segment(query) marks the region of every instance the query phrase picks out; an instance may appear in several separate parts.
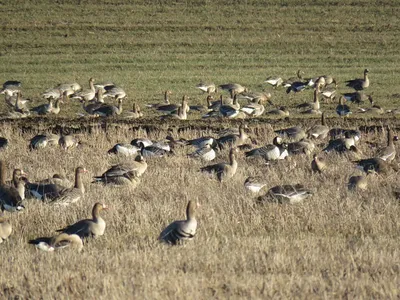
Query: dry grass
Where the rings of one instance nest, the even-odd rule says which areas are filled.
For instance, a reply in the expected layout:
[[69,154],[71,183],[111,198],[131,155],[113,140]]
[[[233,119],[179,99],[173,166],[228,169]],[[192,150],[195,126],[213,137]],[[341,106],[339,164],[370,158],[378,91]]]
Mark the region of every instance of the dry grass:
[[[7,298],[94,298],[99,299],[136,298],[267,298],[271,297],[298,298],[395,298],[398,294],[399,259],[398,242],[400,207],[390,191],[397,182],[397,175],[393,173],[386,178],[372,177],[368,191],[360,193],[349,193],[346,186],[349,176],[355,173],[348,156],[330,155],[326,158],[332,167],[325,176],[310,174],[310,157],[300,156],[294,160],[281,162],[277,165],[267,166],[256,160],[246,160],[240,155],[238,173],[228,182],[221,185],[198,171],[204,163],[185,158],[185,154],[193,149],[179,148],[175,157],[148,160],[149,167],[136,191],[109,188],[89,183],[92,176],[101,174],[110,164],[126,159],[107,155],[106,151],[118,141],[129,141],[135,137],[147,136],[144,131],[132,131],[128,126],[105,134],[100,131],[79,136],[85,143],[82,148],[64,152],[57,148],[31,152],[27,150],[28,139],[32,137],[32,133],[20,134],[18,130],[3,125],[1,133],[11,139],[11,146],[1,154],[9,168],[23,167],[32,180],[40,179],[58,172],[71,178],[76,165],[84,165],[89,171],[86,179],[87,193],[83,201],[64,209],[29,200],[23,213],[9,215],[15,230],[9,241],[0,246],[2,278],[0,282],[0,296]],[[55,253],[42,253],[27,243],[30,238],[53,235],[55,230],[82,218],[88,217],[92,206],[96,201],[104,202],[113,209],[103,214],[108,226],[104,237],[87,242],[81,254],[62,251]],[[300,205],[255,204],[255,195],[247,193],[242,184],[248,175],[261,175],[268,183],[268,187],[286,183],[302,183],[314,191],[315,195]],[[162,228],[172,220],[183,217],[187,199],[197,199],[201,204],[198,233],[193,241],[182,247],[171,247],[157,243],[157,237]],[[261,144],[272,141],[272,128],[251,127],[250,132]],[[178,137],[189,138],[214,132],[185,131]],[[385,135],[365,135],[363,139],[385,143]],[[149,138],[163,138],[167,132],[153,132]],[[227,152],[221,152],[217,161],[227,160]],[[371,155],[372,151],[362,146],[366,156]]]

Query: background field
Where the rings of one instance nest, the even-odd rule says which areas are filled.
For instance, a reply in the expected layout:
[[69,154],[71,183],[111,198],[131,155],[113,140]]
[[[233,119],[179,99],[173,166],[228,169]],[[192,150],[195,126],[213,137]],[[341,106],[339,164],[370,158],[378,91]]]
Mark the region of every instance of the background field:
[[[309,168],[311,158],[304,156],[273,166],[265,166],[259,161],[246,161],[240,155],[238,174],[228,183],[221,185],[197,172],[204,163],[187,160],[184,154],[191,149],[178,149],[176,157],[149,161],[149,169],[136,191],[108,189],[88,184],[92,176],[100,174],[119,159],[105,155],[106,151],[117,142],[128,142],[135,137],[146,136],[147,132],[134,130],[128,125],[109,130],[106,134],[101,130],[81,134],[82,148],[68,152],[52,149],[31,153],[27,149],[28,140],[44,127],[23,133],[17,126],[1,124],[0,134],[10,139],[11,146],[0,155],[10,169],[22,166],[32,180],[41,179],[57,171],[71,178],[76,165],[83,165],[90,171],[85,180],[88,190],[84,200],[66,210],[29,201],[25,213],[9,215],[15,232],[0,248],[0,298],[67,298],[104,299],[137,298],[205,299],[214,298],[396,298],[399,294],[399,204],[391,192],[398,183],[398,174],[371,178],[368,192],[348,193],[346,185],[349,176],[356,173],[347,156],[329,156],[328,161],[332,168],[325,176],[311,175]],[[312,92],[289,97],[281,90],[274,91],[262,83],[269,75],[294,76],[298,68],[308,77],[330,73],[338,79],[340,91],[351,91],[343,86],[344,80],[360,77],[364,68],[370,68],[370,90],[378,104],[388,109],[398,107],[400,42],[400,5],[394,1],[316,1],[308,5],[294,1],[226,1],[147,1],[130,3],[122,1],[37,1],[33,4],[22,1],[0,2],[0,80],[23,80],[24,94],[38,104],[43,102],[40,93],[60,82],[77,81],[86,87],[89,76],[101,81],[112,80],[125,88],[129,102],[150,103],[162,100],[162,90],[171,89],[173,101],[178,101],[183,94],[189,94],[192,103],[202,103],[205,97],[193,87],[202,80],[217,83],[238,82],[254,90],[272,91],[276,104],[292,104],[312,100]],[[103,214],[108,226],[102,238],[87,243],[81,254],[67,252],[41,253],[26,243],[30,238],[55,234],[54,230],[90,215],[91,206],[98,201],[105,202],[113,209]],[[279,184],[300,182],[312,189],[316,194],[301,205],[258,205],[243,188],[245,177],[256,174],[263,177],[270,187]],[[198,234],[193,242],[184,247],[168,247],[155,241],[160,230],[172,220],[183,217],[187,199],[197,199],[201,204]],[[260,145],[270,141],[274,137],[271,125],[252,122],[249,131]],[[81,110],[79,103],[71,103],[54,122],[61,125]],[[397,125],[398,119],[360,120],[355,116],[351,126],[392,124]],[[216,132],[197,129],[178,133],[174,127],[173,136],[188,138]],[[363,135],[363,140],[385,144],[385,135],[371,133]],[[164,124],[160,130],[149,133],[151,138],[165,138],[169,124]],[[323,105],[333,123],[337,122],[332,109],[336,104]],[[375,150],[364,144],[360,147],[365,157],[373,156]],[[228,159],[225,151],[217,161]]]

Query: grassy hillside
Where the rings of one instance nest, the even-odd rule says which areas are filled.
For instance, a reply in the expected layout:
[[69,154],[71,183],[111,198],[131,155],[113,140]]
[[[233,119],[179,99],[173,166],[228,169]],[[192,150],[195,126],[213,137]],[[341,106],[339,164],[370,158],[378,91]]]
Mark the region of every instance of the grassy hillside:
[[[386,176],[369,176],[368,191],[351,193],[346,189],[349,176],[360,174],[350,162],[358,157],[333,154],[326,157],[330,169],[322,176],[310,172],[311,157],[304,155],[267,166],[260,160],[248,160],[240,153],[238,173],[228,182],[221,184],[198,171],[208,163],[190,160],[185,155],[194,149],[178,148],[174,157],[148,160],[149,167],[137,189],[114,189],[90,184],[92,178],[123,159],[107,155],[106,151],[118,142],[128,142],[135,137],[165,138],[170,128],[174,137],[190,138],[217,133],[205,127],[215,128],[233,125],[228,122],[199,123],[199,127],[181,131],[167,123],[150,132],[129,125],[111,126],[106,133],[94,126],[97,120],[81,122],[95,127],[89,132],[82,132],[78,137],[83,143],[81,147],[67,152],[52,147],[30,153],[27,147],[29,139],[39,131],[47,131],[48,124],[55,123],[61,128],[82,109],[79,103],[72,102],[51,122],[26,121],[29,131],[21,130],[23,123],[1,124],[0,134],[10,140],[10,147],[0,153],[0,158],[6,162],[9,178],[13,168],[24,168],[31,181],[39,180],[58,172],[73,180],[73,169],[80,164],[90,170],[84,179],[87,192],[83,200],[65,209],[32,201],[26,201],[26,210],[19,214],[6,213],[14,227],[13,236],[0,246],[0,298],[53,299],[138,299],[313,298],[396,298],[399,294],[399,203],[391,193],[398,185],[398,173],[391,172]],[[307,77],[328,74],[337,77],[340,92],[351,91],[342,84],[346,80],[361,77],[364,69],[369,67],[371,84],[368,89],[378,104],[387,109],[399,107],[399,61],[400,5],[393,1],[316,1],[306,5],[301,1],[205,1],[37,1],[33,2],[17,1],[0,2],[0,82],[12,79],[23,81],[24,95],[33,99],[32,106],[43,102],[39,94],[60,82],[77,81],[87,87],[89,76],[101,81],[111,80],[126,89],[128,106],[134,101],[141,104],[161,101],[163,90],[172,89],[171,101],[179,101],[183,94],[189,94],[191,103],[203,103],[205,98],[194,86],[203,80],[217,83],[238,82],[256,91],[271,91],[275,103],[290,105],[313,100],[311,91],[288,96],[283,89],[274,90],[263,83],[267,76],[292,77],[301,68]],[[55,230],[89,216],[93,203],[105,202],[111,209],[103,214],[108,226],[104,237],[87,242],[80,254],[66,250],[55,253],[42,253],[26,242],[32,238],[55,235]],[[265,190],[279,184],[301,183],[315,192],[313,197],[298,205],[256,204],[257,195],[249,194],[242,185],[249,175],[259,175],[267,184]],[[186,201],[190,199],[200,201],[198,235],[184,247],[167,247],[156,240],[161,230],[171,221],[184,218]],[[261,145],[272,142],[273,130],[289,124],[282,121],[271,125],[251,120],[248,133]],[[392,119],[336,120],[333,103],[321,105],[331,119],[329,123],[353,128],[391,123]],[[384,133],[364,132],[360,146],[361,158],[374,156],[377,148],[365,142],[377,143],[379,148],[387,142]],[[227,161],[227,150],[218,154],[217,162]],[[316,154],[326,145],[325,141],[317,144]],[[316,123],[302,119],[304,127]],[[150,110],[146,110],[147,116],[155,116]],[[149,119],[148,124],[155,125],[154,119]]]

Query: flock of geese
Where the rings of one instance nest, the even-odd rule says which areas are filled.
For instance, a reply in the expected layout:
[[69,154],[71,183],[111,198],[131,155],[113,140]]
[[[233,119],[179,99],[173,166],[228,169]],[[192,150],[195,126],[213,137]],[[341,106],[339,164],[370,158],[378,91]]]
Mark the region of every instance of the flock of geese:
[[[112,166],[102,174],[93,178],[93,184],[102,184],[106,186],[125,186],[135,189],[139,184],[147,169],[147,159],[174,155],[175,147],[193,147],[193,152],[188,154],[188,159],[199,159],[206,164],[198,171],[210,175],[223,184],[230,181],[236,174],[238,167],[237,155],[242,155],[249,160],[260,160],[268,164],[273,164],[280,160],[299,155],[313,155],[310,165],[311,171],[321,174],[325,173],[330,163],[325,159],[332,153],[347,154],[357,168],[363,171],[363,175],[351,176],[348,181],[348,190],[366,190],[368,185],[368,177],[377,173],[384,177],[399,168],[395,163],[396,150],[395,143],[398,139],[389,125],[382,129],[387,133],[387,144],[380,147],[373,157],[361,159],[363,155],[359,148],[362,135],[360,131],[346,128],[330,128],[325,122],[325,113],[320,111],[319,97],[331,98],[337,83],[333,77],[326,75],[302,81],[300,70],[297,77],[284,81],[280,78],[270,78],[265,81],[275,87],[284,86],[287,93],[296,93],[308,88],[314,88],[314,100],[310,107],[304,106],[304,113],[319,114],[322,122],[307,129],[297,126],[276,130],[271,144],[255,147],[243,121],[237,129],[222,130],[218,136],[201,136],[192,140],[178,139],[168,136],[165,140],[155,141],[144,138],[135,138],[129,143],[117,143],[107,153],[111,155],[117,154],[128,158],[125,162]],[[36,182],[30,182],[22,169],[14,169],[11,181],[7,181],[5,162],[0,161],[0,204],[2,212],[20,212],[24,210],[24,201],[29,198],[35,198],[51,205],[67,206],[80,201],[86,192],[82,179],[87,170],[81,166],[75,169],[75,179],[73,183],[58,174]],[[110,83],[96,85],[91,77],[89,81],[90,89],[82,90],[78,84],[61,84],[52,89],[47,90],[43,95],[48,101],[47,105],[30,110],[38,113],[59,110],[59,104],[73,98],[81,99],[87,113],[103,116],[112,116],[121,112],[121,104],[126,95],[122,88]],[[270,93],[250,93],[240,84],[225,84],[217,87],[213,84],[201,84],[197,87],[207,93],[206,117],[211,117],[258,116],[264,113],[263,101],[272,103]],[[80,251],[86,238],[103,236],[106,224],[100,213],[108,208],[105,204],[95,203],[92,212],[92,218],[81,220],[60,230],[58,234],[52,237],[40,238],[30,241],[39,249],[46,251],[54,251],[68,246]],[[197,228],[196,211],[199,205],[196,201],[189,201],[186,210],[187,219],[173,222],[164,229],[159,236],[159,240],[175,245],[194,238]],[[256,200],[260,202],[297,203],[313,195],[312,191],[299,183],[274,186]],[[66,151],[81,144],[73,135],[41,134],[32,138],[29,144],[29,150],[36,151],[48,147],[60,147]],[[363,78],[347,81],[347,86],[353,88],[354,92],[339,96],[339,104],[336,109],[337,115],[344,116],[352,113],[344,101],[363,102],[363,90],[369,87],[368,71],[366,68]],[[205,107],[190,107],[186,95],[179,105],[171,104],[168,97],[171,93],[167,91],[164,95],[164,103],[151,104],[147,106],[165,114],[163,118],[185,119],[190,109],[201,110]],[[9,81],[4,84],[1,92],[6,95],[6,102],[14,106],[16,110],[25,104],[21,97],[21,83],[16,81]],[[259,193],[268,183],[255,177],[248,177],[244,183],[244,188],[253,193]],[[2,213],[0,217],[0,244],[12,234],[12,226]],[[212,101],[212,96],[219,89],[228,91],[231,102],[224,101],[222,95],[216,103]],[[214,164],[210,162],[226,150],[230,154],[227,161]],[[118,103],[118,107],[103,103],[103,97],[113,97]],[[8,146],[8,140],[0,137],[0,149]],[[241,107],[238,102],[240,97],[248,99],[249,103]],[[287,115],[284,108],[275,109],[274,114]],[[134,105],[136,114],[141,112],[138,106]],[[370,110],[376,111],[377,107],[373,105]],[[18,112],[24,114],[23,109]]]
[[[47,102],[34,107],[27,107],[31,100],[23,97],[21,81],[8,81],[4,83],[0,93],[5,95],[5,102],[10,111],[2,116],[6,118],[23,118],[32,115],[59,115],[62,106],[67,104],[71,99],[82,102],[83,112],[78,112],[79,116],[117,117],[121,119],[135,119],[143,117],[143,112],[137,103],[133,103],[132,110],[123,110],[123,103],[127,95],[123,88],[112,82],[95,82],[94,78],[89,78],[89,89],[82,89],[81,85],[75,82],[59,84],[45,91],[41,95]],[[184,95],[180,103],[171,103],[170,97],[172,92],[168,90],[164,92],[164,101],[160,103],[146,104],[146,106],[162,114],[161,119],[168,119],[187,120],[189,112],[202,112],[202,118],[208,118],[219,117],[233,119],[242,119],[264,115],[287,117],[290,113],[287,106],[276,105],[271,101],[272,95],[268,92],[254,92],[237,83],[222,84],[218,86],[213,83],[200,83],[196,87],[207,94],[206,105],[190,105],[188,96]],[[370,84],[368,75],[369,71],[365,69],[362,78],[345,81],[345,85],[354,91],[341,94],[337,91],[338,84],[335,78],[329,75],[317,76],[313,78],[303,78],[303,72],[299,69],[296,76],[284,80],[280,77],[270,77],[264,82],[276,89],[281,86],[285,88],[287,93],[298,93],[307,89],[314,89],[312,102],[301,103],[295,106],[296,111],[302,114],[317,115],[322,114],[321,105],[322,101],[329,103],[337,99],[336,113],[340,116],[348,116],[353,113],[347,102],[356,103],[358,107],[356,112],[381,115],[385,113],[400,114],[400,109],[394,109],[386,110],[376,104],[371,95],[365,94],[364,90],[368,88]],[[220,90],[229,92],[227,98],[221,93],[218,99],[214,99]],[[113,98],[115,103],[105,103],[106,98]],[[268,110],[264,107],[267,102],[273,108]],[[368,107],[359,107],[365,102],[370,102]],[[244,100],[248,102],[241,105],[239,101]]]

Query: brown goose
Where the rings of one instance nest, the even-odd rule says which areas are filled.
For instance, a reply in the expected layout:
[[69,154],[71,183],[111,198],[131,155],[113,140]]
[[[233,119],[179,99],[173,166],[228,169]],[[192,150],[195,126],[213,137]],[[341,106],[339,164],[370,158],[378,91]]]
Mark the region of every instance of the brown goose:
[[[25,207],[22,204],[22,199],[19,192],[16,187],[12,186],[8,186],[5,181],[6,174],[4,173],[6,172],[5,165],[3,161],[0,161],[0,203],[1,209],[2,211],[6,210],[10,212],[22,211]],[[22,178],[18,179],[22,182]]]
[[52,238],[50,243],[50,247],[49,251],[58,250],[68,247],[70,249],[74,249],[79,252],[83,249],[83,242],[79,235],[75,234],[72,234],[62,233]]
[[92,237],[96,238],[103,235],[105,231],[106,225],[105,221],[101,218],[100,213],[102,210],[106,210],[108,209],[106,205],[98,202],[94,206],[92,210],[92,219],[87,219],[81,220],[77,222],[57,231],[62,232],[69,234],[76,234],[81,238]]
[[189,201],[186,210],[186,220],[175,221],[168,225],[161,233],[158,239],[163,242],[170,244],[175,245],[179,244],[185,241],[193,239],[196,233],[197,227],[196,213],[196,209],[200,205],[194,201]]
[[348,188],[351,192],[352,191],[359,189],[362,190],[366,190],[368,183],[367,178],[368,177],[360,175],[362,176],[351,176],[349,179],[348,184]]
[[12,232],[12,226],[8,221],[7,219],[3,217],[3,213],[0,212],[0,244],[10,236]]
[[235,154],[233,153],[237,150],[233,147],[230,151],[229,156],[229,163],[222,163],[211,165],[204,167],[202,167],[200,171],[210,173],[215,173],[217,177],[217,179],[221,182],[225,181],[233,177],[235,174],[237,170],[238,164],[235,158]]
[[124,119],[137,119],[143,117],[143,113],[141,111],[140,106],[135,103],[134,102],[132,111],[125,111],[120,117]]
[[396,155],[396,149],[393,142],[398,140],[398,136],[393,136],[393,132],[389,126],[388,125],[387,132],[387,146],[379,150],[378,153],[377,157],[389,162],[393,161]]
[[108,117],[120,115],[121,114],[123,110],[122,106],[123,98],[119,98],[118,100],[118,104],[117,106],[111,105],[103,105],[98,108],[93,110],[93,115],[104,117]]
[[235,83],[230,83],[226,84],[223,84],[218,87],[221,88],[223,90],[230,92],[231,98],[234,98],[235,93],[236,94],[240,94],[244,92],[247,92],[248,90],[247,88],[239,84]]
[[370,82],[369,81],[368,75],[369,71],[370,70],[366,69],[364,71],[364,78],[362,79],[357,79],[346,81],[346,86],[350,87],[358,91],[369,87]]
[[248,136],[245,132],[245,128],[247,128],[247,125],[243,124],[242,123],[239,127],[239,134],[235,134],[235,133],[225,135],[221,137],[217,140],[218,144],[222,146],[228,145],[231,147],[237,147],[242,145],[246,143]]
[[321,118],[321,124],[319,124],[315,125],[308,130],[307,133],[309,137],[317,139],[325,139],[327,136],[329,132],[329,127],[326,125],[325,120],[325,113],[322,113]]
[[89,84],[90,88],[77,92],[72,95],[71,94],[71,98],[75,98],[87,101],[93,100],[95,98],[96,94],[94,83],[95,80],[92,78],[89,79]]
[[106,105],[104,103],[103,94],[104,92],[102,88],[99,88],[96,94],[96,98],[90,101],[82,100],[81,100],[83,107],[83,108],[89,115],[93,115],[95,110],[98,109],[104,105]]
[[313,159],[311,163],[311,167],[313,172],[316,172],[321,173],[325,171],[327,167],[326,164],[325,160],[323,158],[319,158],[317,154],[314,154],[313,157]]
[[61,137],[60,136],[58,143],[63,150],[66,150],[74,148],[78,146],[79,144],[79,143],[74,136],[70,135],[65,135]]

